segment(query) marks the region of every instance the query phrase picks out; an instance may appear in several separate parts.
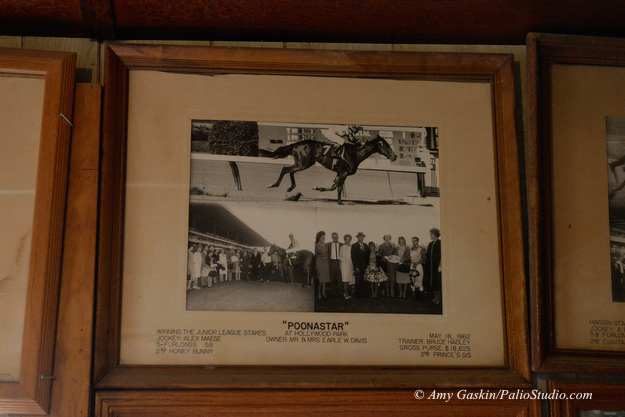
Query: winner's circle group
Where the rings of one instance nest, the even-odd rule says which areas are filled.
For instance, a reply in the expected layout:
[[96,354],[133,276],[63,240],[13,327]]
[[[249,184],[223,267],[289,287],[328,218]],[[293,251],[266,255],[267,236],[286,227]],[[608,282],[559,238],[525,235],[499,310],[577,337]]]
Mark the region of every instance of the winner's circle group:
[[442,300],[441,251],[440,230],[434,227],[430,232],[430,241],[426,247],[421,245],[419,237],[412,237],[410,247],[403,236],[398,237],[395,243],[391,235],[383,235],[383,242],[377,245],[374,241],[365,241],[366,235],[362,232],[357,233],[355,242],[350,234],[345,234],[341,243],[337,232],[332,232],[330,241],[326,243],[326,234],[323,230],[317,233],[315,243],[315,258],[316,274],[319,284],[316,296],[320,298],[336,296],[345,298],[414,297],[440,304]]
[[425,246],[420,243],[420,238],[416,236],[410,237],[410,245],[405,237],[399,236],[395,242],[390,234],[384,235],[379,245],[372,240],[367,241],[365,233],[357,232],[354,239],[350,233],[345,233],[340,241],[338,232],[332,232],[327,240],[325,231],[319,231],[316,235],[313,252],[301,249],[293,234],[289,235],[290,245],[285,249],[273,245],[267,248],[218,247],[208,242],[204,243],[190,242],[188,252],[187,291],[203,287],[210,288],[219,283],[247,281],[282,281],[288,284],[293,282],[295,266],[302,270],[302,286],[315,286],[315,297],[319,300],[332,298],[348,300],[352,298],[413,298],[438,305],[442,303],[441,242],[439,228],[432,228],[429,232],[429,243]]

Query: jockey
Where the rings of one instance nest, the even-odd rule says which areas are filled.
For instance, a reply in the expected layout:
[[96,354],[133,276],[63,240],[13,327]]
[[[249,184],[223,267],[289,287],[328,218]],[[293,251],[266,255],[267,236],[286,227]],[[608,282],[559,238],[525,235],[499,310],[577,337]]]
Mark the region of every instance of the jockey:
[[324,148],[323,156],[324,155],[334,158],[333,167],[337,160],[343,158],[345,151],[344,144],[349,143],[360,146],[364,140],[360,137],[356,135],[364,129],[359,125],[339,125],[337,126],[333,126],[325,130],[322,130],[323,135],[333,144]]
[[297,241],[294,237],[293,233],[289,233],[289,242],[290,242],[286,250],[287,254],[293,253],[298,251],[300,249]]

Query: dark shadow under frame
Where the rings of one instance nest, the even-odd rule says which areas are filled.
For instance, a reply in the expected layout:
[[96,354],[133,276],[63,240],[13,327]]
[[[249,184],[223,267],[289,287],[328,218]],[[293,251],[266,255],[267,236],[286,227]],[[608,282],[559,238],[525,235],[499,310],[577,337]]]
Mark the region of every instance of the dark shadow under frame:
[[616,352],[562,349],[556,348],[554,303],[555,297],[553,267],[555,261],[553,209],[553,167],[551,95],[551,65],[558,64],[594,65],[625,67],[625,39],[595,38],[564,35],[528,34],[527,44],[529,87],[529,171],[530,231],[529,236],[531,320],[532,336],[532,367],[534,371],[555,373],[559,372],[574,373],[625,374],[625,352]]
[[[106,46],[104,83],[103,152],[100,203],[100,225],[94,380],[97,389],[134,389],[157,388],[177,389],[314,388],[391,388],[415,386],[442,387],[462,386],[485,387],[530,387],[530,380],[526,298],[516,130],[513,59],[511,55],[323,51],[187,47],[179,46],[143,46],[118,44]],[[220,366],[210,369],[200,366],[120,366],[119,361],[123,246],[125,170],[129,73],[133,69],[202,74],[264,74],[302,76],[347,77],[416,80],[436,80],[489,83],[492,93],[493,129],[497,176],[499,241],[505,326],[506,366],[493,368],[399,367],[314,367]]]
[[[548,400],[551,411],[551,416],[556,417],[579,417],[582,410],[625,411],[625,384],[617,382],[612,383],[608,382],[572,380],[548,380],[548,394],[559,397]],[[583,395],[590,394],[592,398],[574,398],[579,394]]]

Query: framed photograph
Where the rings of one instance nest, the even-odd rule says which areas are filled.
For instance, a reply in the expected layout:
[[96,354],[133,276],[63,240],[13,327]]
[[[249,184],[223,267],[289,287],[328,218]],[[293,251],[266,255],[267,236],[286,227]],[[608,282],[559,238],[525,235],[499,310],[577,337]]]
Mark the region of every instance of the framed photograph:
[[98,389],[154,387],[256,388],[393,387],[421,384],[524,387],[530,384],[516,129],[513,60],[510,55],[312,51],[162,46],[110,45],[106,49],[99,271],[95,377]]
[[76,55],[68,53],[17,50],[0,48],[0,141],[3,151],[0,156],[0,233],[2,244],[0,263],[0,332],[3,342],[0,348],[0,414],[45,414],[49,407],[53,365],[59,278],[61,267],[66,188],[67,184]]
[[548,387],[549,404],[551,411],[551,416],[556,417],[620,417],[625,416],[625,384],[614,382],[615,383],[593,381],[549,380]]
[[534,370],[545,372],[595,373],[625,373],[625,308],[623,262],[623,158],[625,103],[620,94],[625,90],[625,41],[616,39],[532,34],[528,38],[528,56],[530,80],[530,153],[530,245],[531,275],[532,365]]
[[261,414],[280,416],[287,415],[340,415],[350,416],[375,415],[381,412],[389,416],[417,415],[431,417],[455,415],[476,416],[495,415],[509,417],[541,417],[541,401],[528,399],[533,395],[521,389],[481,390],[406,390],[347,391],[335,390],[297,390],[295,395],[287,390],[222,391],[105,391],[96,393],[95,406],[95,417],[109,416],[113,411],[119,417],[139,415],[162,416],[214,415],[219,416]]

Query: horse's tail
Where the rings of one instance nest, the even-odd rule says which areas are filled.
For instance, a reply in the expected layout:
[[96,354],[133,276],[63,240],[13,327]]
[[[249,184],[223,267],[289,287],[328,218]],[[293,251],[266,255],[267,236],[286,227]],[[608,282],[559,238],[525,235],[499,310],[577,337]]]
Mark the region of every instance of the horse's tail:
[[293,148],[299,143],[295,141],[295,143],[277,148],[273,151],[262,149],[258,150],[261,157],[268,157],[276,159],[279,158],[284,158],[291,155]]

